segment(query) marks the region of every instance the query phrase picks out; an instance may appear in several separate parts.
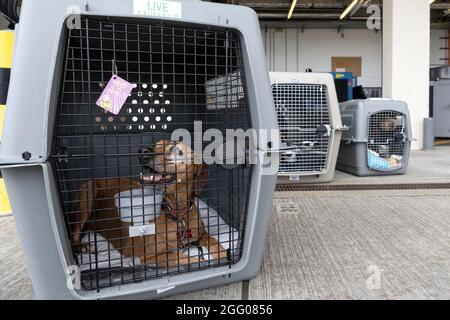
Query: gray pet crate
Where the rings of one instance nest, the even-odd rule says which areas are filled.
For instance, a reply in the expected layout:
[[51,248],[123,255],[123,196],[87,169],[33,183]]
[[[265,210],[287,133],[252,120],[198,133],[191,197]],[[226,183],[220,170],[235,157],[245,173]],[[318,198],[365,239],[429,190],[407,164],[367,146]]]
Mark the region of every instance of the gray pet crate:
[[287,150],[280,153],[280,165],[278,183],[282,184],[291,183],[323,183],[332,181],[334,177],[337,157],[343,128],[341,122],[338,100],[334,81],[331,75],[326,73],[305,73],[271,72],[270,75],[275,106],[277,113],[282,145]]
[[[140,148],[170,137],[174,129],[194,130],[194,121],[203,121],[203,131],[213,128],[223,132],[227,129],[277,129],[277,124],[258,20],[254,11],[242,6],[233,6],[186,0],[157,1],[143,0],[69,0],[45,1],[23,0],[17,36],[3,140],[0,149],[0,159],[18,230],[26,256],[30,276],[37,298],[77,299],[154,298],[249,279],[259,270],[277,174],[263,174],[272,144],[267,140],[257,146],[257,163],[233,166],[209,165],[207,182],[198,197],[209,224],[207,232],[222,232],[228,245],[228,258],[215,261],[209,257],[206,262],[180,265],[175,268],[141,264],[133,256],[127,257],[101,237],[101,230],[96,229],[96,219],[101,219],[101,213],[92,208],[91,224],[82,232],[88,244],[81,256],[72,250],[71,239],[75,222],[72,217],[79,208],[77,203],[82,183],[99,179],[138,178],[142,169],[138,159]],[[114,72],[135,86],[117,117],[96,106],[96,101]],[[129,188],[131,200],[126,200],[137,220],[149,203],[144,198],[145,190]],[[214,92],[213,101],[206,92]]]
[[371,176],[404,174],[408,168],[411,146],[411,128],[409,111],[405,102],[388,99],[375,99],[355,100],[340,104],[342,123],[348,127],[348,131],[344,131],[338,158],[337,169],[359,176]]

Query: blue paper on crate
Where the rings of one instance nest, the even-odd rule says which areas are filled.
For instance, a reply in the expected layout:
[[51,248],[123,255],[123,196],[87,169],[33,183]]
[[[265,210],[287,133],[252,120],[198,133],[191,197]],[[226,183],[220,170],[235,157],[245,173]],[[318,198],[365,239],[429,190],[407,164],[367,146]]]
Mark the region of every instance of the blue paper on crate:
[[394,155],[393,155],[389,158],[388,159],[380,157],[379,154],[372,150],[368,150],[368,164],[369,168],[380,171],[385,171],[394,170],[402,167],[403,166],[402,162],[403,158],[402,156]]
[[375,152],[371,150],[368,150],[368,164],[369,168],[381,171],[385,171],[389,169],[389,164],[387,160],[382,158]]

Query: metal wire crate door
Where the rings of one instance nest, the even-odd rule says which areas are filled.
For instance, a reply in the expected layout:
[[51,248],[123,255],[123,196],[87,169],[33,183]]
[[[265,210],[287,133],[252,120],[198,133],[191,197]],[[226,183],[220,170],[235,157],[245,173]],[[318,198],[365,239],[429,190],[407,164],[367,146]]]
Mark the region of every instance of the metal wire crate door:
[[368,164],[370,169],[381,171],[392,171],[400,169],[404,167],[406,163],[406,157],[405,153],[407,140],[407,136],[406,115],[399,112],[389,110],[374,113],[369,116],[368,125]]
[[274,84],[272,88],[281,134],[282,141],[289,146],[298,146],[298,150],[286,152],[281,154],[280,173],[305,174],[319,174],[325,172],[327,166],[330,143],[330,137],[329,132],[324,132],[320,130],[325,128],[330,128],[330,123],[328,99],[327,87],[323,85],[301,84]]
[[[202,121],[203,129],[215,128],[223,132],[227,129],[246,129],[251,127],[243,67],[240,39],[237,32],[228,29],[194,25],[176,24],[118,18],[82,17],[82,29],[67,30],[64,62],[62,68],[60,96],[57,112],[52,158],[69,235],[73,237],[76,226],[80,224],[80,207],[84,202],[92,204],[88,211],[89,217],[82,229],[83,248],[74,254],[77,265],[82,271],[82,284],[85,289],[99,289],[105,287],[220,266],[230,266],[240,261],[252,165],[242,165],[227,169],[217,164],[206,167],[207,179],[194,202],[207,233],[216,237],[222,246],[227,247],[228,255],[225,259],[213,259],[207,255],[201,262],[183,264],[179,263],[180,256],[186,253],[186,248],[176,248],[175,267],[168,257],[164,266],[157,262],[151,265],[138,260],[137,251],[147,246],[146,240],[129,239],[129,226],[138,223],[144,226],[157,219],[169,184],[156,187],[145,187],[139,184],[142,165],[139,161],[141,148],[154,148],[158,141],[169,141],[173,129],[182,128],[194,132],[194,121]],[[133,90],[119,114],[115,116],[96,106],[95,103],[114,70],[115,65],[120,76],[133,84]],[[116,229],[113,237],[105,225]],[[192,245],[187,250],[198,250],[198,245]],[[124,211],[128,212],[126,223],[122,218]],[[159,153],[152,151],[155,158]],[[83,192],[88,195],[82,199]]]

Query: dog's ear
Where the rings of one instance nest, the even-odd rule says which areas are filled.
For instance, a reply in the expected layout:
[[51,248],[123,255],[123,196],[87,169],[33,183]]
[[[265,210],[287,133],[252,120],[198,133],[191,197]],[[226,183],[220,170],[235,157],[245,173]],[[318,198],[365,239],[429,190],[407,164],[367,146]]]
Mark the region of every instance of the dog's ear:
[[204,164],[196,165],[195,164],[196,169],[195,176],[195,185],[194,190],[197,195],[198,195],[200,191],[208,181],[207,182],[208,178],[207,165],[203,163]]

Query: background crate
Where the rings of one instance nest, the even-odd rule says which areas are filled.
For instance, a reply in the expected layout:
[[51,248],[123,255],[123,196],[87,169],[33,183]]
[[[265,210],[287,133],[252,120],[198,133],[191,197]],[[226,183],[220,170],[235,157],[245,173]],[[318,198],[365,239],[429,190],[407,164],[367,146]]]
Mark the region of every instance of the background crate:
[[359,176],[382,175],[404,174],[408,168],[411,146],[411,133],[410,116],[406,103],[387,99],[370,99],[366,100],[358,100],[342,103],[340,106],[343,124],[350,129],[344,132],[339,153],[337,166],[338,170],[348,172]]
[[342,127],[335,86],[331,75],[323,73],[271,73],[272,91],[277,112],[282,143],[291,150],[281,153],[280,160],[279,183],[313,183],[328,182],[332,180],[334,176],[337,155],[341,134]]

